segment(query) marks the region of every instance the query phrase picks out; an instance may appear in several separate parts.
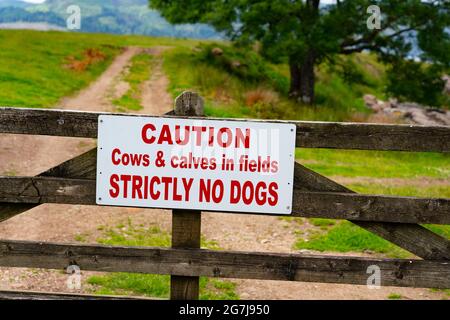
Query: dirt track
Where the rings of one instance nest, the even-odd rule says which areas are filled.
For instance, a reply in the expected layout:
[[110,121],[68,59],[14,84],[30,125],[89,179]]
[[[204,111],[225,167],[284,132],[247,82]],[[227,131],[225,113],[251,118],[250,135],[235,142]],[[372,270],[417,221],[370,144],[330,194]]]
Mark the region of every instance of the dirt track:
[[[0,238],[9,239],[73,242],[77,235],[84,234],[89,242],[94,242],[100,234],[97,226],[104,225],[114,226],[130,217],[137,223],[155,223],[165,230],[170,230],[170,213],[165,210],[160,210],[59,205],[42,205],[34,209],[13,218],[0,224]],[[233,214],[207,213],[202,215],[202,233],[210,240],[216,240],[222,248],[230,250],[293,252],[292,245],[297,237],[294,232],[303,226],[281,220],[275,217],[254,216]],[[13,175],[35,175],[70,158],[95,147],[95,141],[88,139],[10,135],[0,135],[0,174]],[[407,299],[441,299],[442,295],[426,289],[394,288],[384,288],[377,290],[370,290],[363,286],[247,280],[235,280],[238,284],[238,292],[243,299],[385,299],[392,292],[398,293]],[[127,90],[120,77],[133,56],[143,50],[139,48],[127,48],[96,81],[75,96],[63,99],[58,107],[66,109],[113,111],[115,107],[110,103],[113,97]],[[68,291],[65,284],[66,275],[56,271],[24,269],[0,268],[0,288],[54,291]],[[167,92],[168,80],[163,72],[160,54],[166,48],[157,47],[145,50],[156,57],[151,78],[143,84],[143,113],[152,114],[162,114],[172,109],[172,100]]]

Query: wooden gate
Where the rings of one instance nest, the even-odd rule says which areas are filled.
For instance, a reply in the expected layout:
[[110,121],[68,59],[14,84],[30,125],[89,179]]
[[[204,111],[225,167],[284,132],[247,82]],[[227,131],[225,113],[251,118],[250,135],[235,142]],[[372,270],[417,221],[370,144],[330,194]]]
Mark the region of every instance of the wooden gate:
[[[450,224],[450,199],[403,197],[359,194],[301,165],[296,162],[294,176],[293,217],[345,219],[405,249],[422,259],[385,259],[358,257],[200,250],[201,211],[172,210],[172,248],[107,246],[0,240],[0,266],[64,269],[70,265],[77,265],[82,270],[116,272],[128,272],[171,275],[171,299],[198,299],[198,276],[232,278],[339,283],[366,285],[368,266],[377,265],[381,271],[381,286],[450,288],[450,241],[425,228],[419,224]],[[428,126],[292,121],[286,121],[297,126],[296,148],[317,148],[435,152],[450,152],[450,127]],[[33,177],[0,177],[0,222],[44,203],[95,205],[96,177],[96,148]],[[0,108],[0,133],[96,138],[98,116],[103,113],[39,109]],[[198,105],[201,100],[195,93],[186,92],[177,98],[175,111],[171,115],[187,117],[201,116]],[[65,294],[48,294],[2,291],[0,298],[22,299],[27,298],[89,299],[94,297]]]

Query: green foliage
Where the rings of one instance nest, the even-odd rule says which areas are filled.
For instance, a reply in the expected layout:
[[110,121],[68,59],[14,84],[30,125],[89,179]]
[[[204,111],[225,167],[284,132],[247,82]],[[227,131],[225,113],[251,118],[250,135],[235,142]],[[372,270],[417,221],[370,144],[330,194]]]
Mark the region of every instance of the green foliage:
[[442,94],[445,83],[441,78],[442,74],[442,70],[433,66],[423,65],[425,64],[406,60],[401,60],[394,64],[388,74],[388,82],[387,91],[401,101],[414,101],[425,105],[434,106],[438,106],[450,103],[448,96]]
[[[174,97],[186,89],[191,89],[200,92],[206,99],[205,111],[207,115],[219,117],[295,119],[333,121],[348,121],[353,113],[358,112],[363,115],[369,113],[361,98],[364,93],[371,93],[380,96],[383,90],[384,68],[372,55],[360,54],[350,58],[360,68],[362,76],[366,79],[367,85],[355,84],[350,85],[345,83],[336,69],[325,63],[318,68],[318,82],[316,86],[318,107],[297,104],[286,96],[289,70],[287,64],[273,65],[260,58],[254,58],[251,63],[256,65],[250,69],[244,68],[240,71],[230,67],[230,61],[243,61],[243,64],[249,64],[246,56],[242,56],[242,49],[229,46],[210,45],[191,51],[182,47],[166,52],[164,62],[164,69],[170,80],[169,90]],[[216,47],[223,48],[223,54],[219,56],[212,55],[212,49]],[[254,52],[248,56],[256,56]]]
[[[168,298],[170,291],[170,276],[166,275],[138,274],[134,273],[111,273],[104,275],[98,275],[92,276],[86,281],[94,286],[96,294],[117,295],[137,295],[161,298]],[[170,234],[161,230],[158,226],[152,225],[147,227],[143,225],[134,225],[130,218],[126,223],[120,224],[112,228],[101,227],[103,234],[102,238],[98,239],[99,243],[110,245],[140,246],[151,247],[169,247],[171,240]],[[222,280],[200,277],[200,299],[207,300],[235,300],[239,298],[235,291],[236,286],[233,282]],[[210,241],[202,237],[202,246],[211,249],[219,249],[218,244],[214,241]]]
[[[450,36],[447,29],[450,22],[450,8],[445,0],[435,1],[431,4],[421,0],[403,1],[381,0],[374,2],[370,0],[355,0],[341,1],[325,6],[320,7],[320,1],[292,1],[288,0],[270,1],[265,0],[251,1],[247,0],[235,1],[216,0],[205,2],[201,1],[165,0],[150,0],[151,7],[160,10],[161,14],[171,22],[177,24],[199,22],[207,23],[226,33],[237,43],[248,46],[258,43],[261,48],[261,54],[275,63],[288,62],[298,77],[299,70],[312,70],[311,66],[316,66],[325,60],[332,60],[339,54],[348,54],[370,50],[382,56],[384,60],[394,63],[407,57],[412,48],[407,36],[416,35],[418,45],[422,51],[419,55],[424,61],[429,61],[441,69],[450,65]],[[368,28],[366,22],[370,16],[365,9],[374,4],[378,5],[382,13],[381,30]],[[299,82],[291,81],[292,87],[291,93],[312,95],[311,91],[304,92],[304,82],[314,81],[311,72],[305,77],[299,77]],[[362,81],[360,73],[355,73],[351,65],[346,65],[343,69],[345,81]],[[420,83],[421,79],[409,78],[410,83],[415,81]]]
[[158,226],[153,226],[147,227],[134,225],[130,218],[125,225],[119,225],[114,228],[109,228],[104,231],[104,236],[96,241],[102,244],[111,245],[140,246],[170,247],[170,234],[161,230]]
[[[223,70],[229,74],[237,77],[244,81],[256,84],[262,81],[273,87],[280,92],[287,94],[289,83],[287,78],[280,74],[259,55],[255,51],[244,48],[233,47],[215,43],[202,45],[199,49],[198,61]],[[223,53],[219,54],[214,54],[212,50],[216,48],[222,50]]]
[[138,110],[142,109],[141,101],[142,85],[145,81],[149,79],[151,70],[152,56],[146,53],[142,53],[133,57],[131,61],[131,65],[124,78],[122,79],[129,84],[129,89],[123,96],[117,99],[112,102],[118,107],[118,111],[122,112],[128,110]]

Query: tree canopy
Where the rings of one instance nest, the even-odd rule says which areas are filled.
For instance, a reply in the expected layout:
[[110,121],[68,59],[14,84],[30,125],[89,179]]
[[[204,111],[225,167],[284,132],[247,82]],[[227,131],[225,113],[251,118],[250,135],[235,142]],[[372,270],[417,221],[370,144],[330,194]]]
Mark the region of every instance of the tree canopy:
[[[432,65],[436,76],[450,65],[450,1],[392,0],[338,0],[330,4],[324,4],[319,0],[278,0],[274,1],[264,0],[150,0],[150,6],[156,9],[171,23],[193,23],[200,22],[210,24],[236,42],[242,44],[260,43],[262,55],[274,62],[289,61],[291,76],[290,95],[306,102],[314,102],[314,67],[325,59],[333,60],[337,55],[366,51],[374,52],[393,66],[392,71],[415,49],[417,58]],[[370,25],[376,17],[368,8],[376,4],[380,10],[380,24],[374,28]],[[421,68],[414,68],[418,73]]]

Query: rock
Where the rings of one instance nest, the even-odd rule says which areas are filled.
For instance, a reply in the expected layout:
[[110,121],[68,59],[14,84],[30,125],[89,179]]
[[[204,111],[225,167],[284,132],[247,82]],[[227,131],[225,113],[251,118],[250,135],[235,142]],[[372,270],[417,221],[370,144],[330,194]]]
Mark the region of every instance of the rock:
[[450,76],[448,75],[444,75],[442,78],[443,81],[445,81],[445,84],[443,92],[444,93],[448,95],[450,95]]
[[371,108],[375,105],[377,104],[377,100],[375,96],[370,94],[367,94],[363,96],[363,98],[364,102],[367,107]]
[[450,112],[442,109],[432,108],[412,102],[398,102],[396,98],[391,98],[386,102],[376,99],[375,96],[367,94],[368,95],[364,95],[364,101],[367,107],[373,110],[378,115],[384,115],[388,119],[395,119],[401,122],[403,120],[404,122],[423,125],[450,125]]
[[260,243],[265,244],[270,242],[270,240],[266,239],[264,239],[260,241],[262,242]]
[[368,107],[376,112],[386,108],[390,108],[390,104],[388,104],[382,101],[377,99],[375,96],[368,94],[363,96],[363,98],[366,105]]
[[223,55],[223,50],[221,48],[217,47],[216,47],[212,49],[211,52],[214,56],[219,56]]

